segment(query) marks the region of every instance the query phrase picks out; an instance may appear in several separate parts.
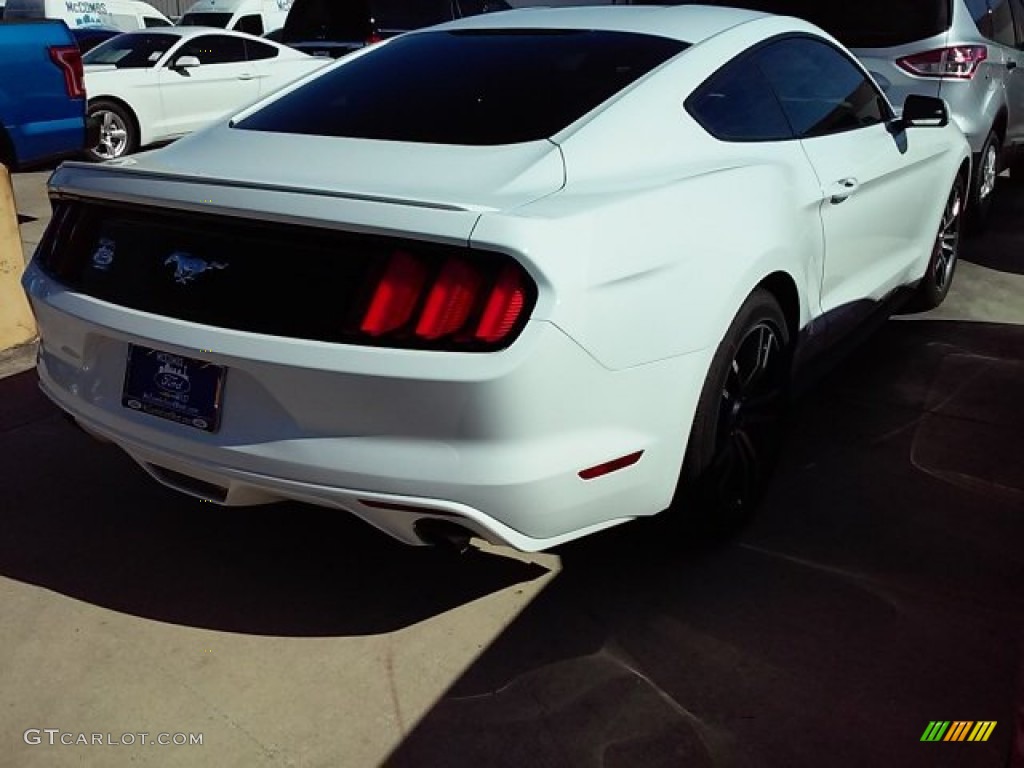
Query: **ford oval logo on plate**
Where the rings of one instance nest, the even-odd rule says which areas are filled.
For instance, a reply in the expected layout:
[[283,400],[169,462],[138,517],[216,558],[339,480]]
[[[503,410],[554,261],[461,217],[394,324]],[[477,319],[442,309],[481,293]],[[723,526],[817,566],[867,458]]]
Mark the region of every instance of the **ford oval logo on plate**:
[[155,378],[154,382],[158,388],[168,394],[177,395],[187,394],[191,390],[191,385],[189,380],[186,376],[168,372],[159,372]]

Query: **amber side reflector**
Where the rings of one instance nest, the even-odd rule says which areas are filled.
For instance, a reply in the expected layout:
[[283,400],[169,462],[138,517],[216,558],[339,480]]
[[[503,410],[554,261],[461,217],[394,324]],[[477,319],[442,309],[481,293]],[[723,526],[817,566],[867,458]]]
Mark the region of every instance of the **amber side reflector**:
[[637,463],[641,457],[644,451],[639,451],[627,455],[583,470],[578,473],[580,478],[584,480],[591,480],[631,466]]

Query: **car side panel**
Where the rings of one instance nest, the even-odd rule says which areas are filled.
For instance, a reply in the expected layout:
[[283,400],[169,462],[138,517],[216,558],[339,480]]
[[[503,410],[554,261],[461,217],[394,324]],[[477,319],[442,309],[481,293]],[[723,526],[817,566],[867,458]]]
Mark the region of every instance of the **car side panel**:
[[128,69],[91,72],[86,75],[87,92],[90,102],[105,98],[112,98],[126,103],[136,116],[140,131],[140,147],[167,137],[166,123],[160,90],[159,70],[155,68],[147,69]]

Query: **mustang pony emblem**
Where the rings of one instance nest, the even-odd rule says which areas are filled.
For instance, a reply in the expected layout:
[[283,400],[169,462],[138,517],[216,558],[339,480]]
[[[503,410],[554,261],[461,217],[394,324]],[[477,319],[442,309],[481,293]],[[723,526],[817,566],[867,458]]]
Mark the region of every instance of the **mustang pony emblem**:
[[200,257],[196,257],[181,251],[171,253],[165,261],[164,266],[175,264],[175,281],[181,284],[187,284],[200,274],[213,269],[221,270],[227,268],[228,264],[220,262],[208,262]]

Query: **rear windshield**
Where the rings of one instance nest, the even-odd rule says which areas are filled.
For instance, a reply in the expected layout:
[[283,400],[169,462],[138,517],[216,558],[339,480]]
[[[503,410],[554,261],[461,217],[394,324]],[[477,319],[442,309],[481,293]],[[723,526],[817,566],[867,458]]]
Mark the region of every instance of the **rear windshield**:
[[250,130],[439,144],[494,145],[533,141],[553,135],[684,49],[687,43],[654,36],[611,31],[503,30],[424,32],[401,37],[328,72],[239,122],[236,127]]
[[147,68],[153,67],[180,38],[176,34],[144,33],[118,35],[95,47],[83,56],[83,63],[88,65],[95,64],[113,65],[120,69]]
[[198,12],[183,15],[179,23],[182,26],[198,26],[226,28],[232,17],[232,13],[213,13]]
[[820,27],[850,48],[889,47],[902,45],[932,37],[948,29],[951,19],[951,0],[700,0],[701,4],[737,7],[802,18]]

